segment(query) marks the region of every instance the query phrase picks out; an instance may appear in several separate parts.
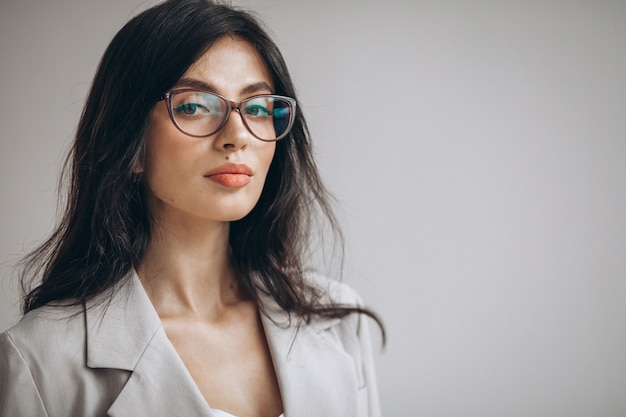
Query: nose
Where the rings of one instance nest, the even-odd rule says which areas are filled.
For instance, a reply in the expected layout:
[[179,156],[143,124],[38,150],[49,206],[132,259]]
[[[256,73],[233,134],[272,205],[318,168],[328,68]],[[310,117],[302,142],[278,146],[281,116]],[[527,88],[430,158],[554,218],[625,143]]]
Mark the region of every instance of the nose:
[[215,145],[218,149],[233,152],[247,147],[250,140],[250,134],[245,126],[241,115],[238,109],[234,108],[230,113],[226,122],[217,134],[215,142]]

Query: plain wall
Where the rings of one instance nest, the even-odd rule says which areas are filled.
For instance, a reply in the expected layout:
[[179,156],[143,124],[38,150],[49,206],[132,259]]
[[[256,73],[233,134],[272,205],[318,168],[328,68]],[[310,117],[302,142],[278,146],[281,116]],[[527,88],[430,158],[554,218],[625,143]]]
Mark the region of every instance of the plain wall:
[[[385,416],[480,417],[521,416],[626,416],[626,1],[340,1],[250,0],[235,2],[257,11],[276,37],[291,69],[311,128],[322,174],[340,202],[347,235],[345,278],[386,321],[389,345],[377,358],[381,399]],[[127,20],[154,2],[121,0],[0,1],[0,275],[0,332],[19,318],[17,283],[10,264],[51,231],[56,214],[56,180],[98,61],[110,39]]]

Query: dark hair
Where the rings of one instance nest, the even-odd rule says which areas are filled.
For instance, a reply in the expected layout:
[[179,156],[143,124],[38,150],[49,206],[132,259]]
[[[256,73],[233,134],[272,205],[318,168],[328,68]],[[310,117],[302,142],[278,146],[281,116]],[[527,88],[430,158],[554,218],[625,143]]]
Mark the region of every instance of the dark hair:
[[[275,93],[296,98],[288,70],[280,52],[275,44],[250,14],[206,0],[169,0],[145,11],[132,19],[114,37],[100,63],[78,127],[75,141],[66,161],[65,171],[69,173],[70,186],[65,211],[58,227],[44,244],[25,258],[22,273],[23,286],[32,277],[42,276],[41,283],[25,295],[23,306],[24,313],[54,301],[76,304],[113,290],[115,284],[141,262],[151,238],[150,220],[143,185],[132,173],[142,155],[150,111],[156,102],[214,42],[226,35],[242,38],[254,46],[266,63],[275,83]],[[341,317],[354,312],[368,314],[380,324],[378,317],[368,309],[321,303],[322,292],[306,282],[303,258],[306,252],[310,226],[317,213],[323,214],[335,232],[339,229],[313,159],[308,130],[300,105],[291,134],[278,143],[260,200],[251,212],[242,219],[231,223],[230,243],[239,280],[251,297],[257,295],[253,276],[259,277],[265,289],[284,310],[309,320],[312,315]]]

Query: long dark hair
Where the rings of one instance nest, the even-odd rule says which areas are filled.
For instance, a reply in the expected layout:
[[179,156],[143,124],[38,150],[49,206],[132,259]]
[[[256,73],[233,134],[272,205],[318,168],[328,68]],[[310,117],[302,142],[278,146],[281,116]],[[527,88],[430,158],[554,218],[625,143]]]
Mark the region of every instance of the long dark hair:
[[[143,12],[127,23],[112,40],[100,63],[78,127],[76,137],[65,167],[70,182],[66,208],[58,227],[46,242],[24,259],[22,273],[23,288],[36,277],[42,277],[41,282],[24,297],[23,308],[24,313],[54,301],[77,304],[113,290],[114,286],[141,262],[151,238],[150,216],[142,183],[132,172],[142,156],[150,111],[159,97],[174,85],[190,66],[218,39],[228,35],[241,38],[252,44],[261,55],[272,74],[277,94],[297,98],[287,67],[278,48],[251,14],[205,0],[169,0]],[[370,315],[380,324],[378,317],[368,309],[320,302],[323,292],[306,281],[304,262],[312,219],[321,213],[333,230],[340,234],[328,197],[313,159],[309,133],[300,105],[291,134],[278,143],[261,197],[254,209],[244,218],[231,224],[230,241],[234,263],[240,282],[251,296],[256,297],[255,277],[260,278],[262,288],[286,311],[308,320],[315,315],[341,317],[354,312]]]

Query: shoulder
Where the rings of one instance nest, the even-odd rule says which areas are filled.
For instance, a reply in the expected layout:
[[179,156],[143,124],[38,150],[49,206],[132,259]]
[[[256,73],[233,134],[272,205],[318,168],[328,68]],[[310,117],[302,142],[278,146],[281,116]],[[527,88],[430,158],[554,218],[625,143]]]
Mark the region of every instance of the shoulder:
[[345,283],[336,279],[332,279],[323,275],[316,273],[307,273],[306,278],[307,282],[322,293],[321,302],[324,304],[332,303],[351,307],[363,307],[363,302],[359,294],[352,287]]
[[362,336],[368,332],[368,317],[362,312],[350,310],[354,308],[365,308],[362,298],[356,290],[346,283],[318,274],[307,274],[307,281],[322,294],[319,303],[322,306],[328,306],[348,309],[345,314],[340,313],[333,317],[327,317],[321,316],[313,317],[307,326],[319,334],[323,331],[332,334],[345,345],[354,347],[363,342]]
[[[28,313],[13,327],[0,335],[0,415],[30,416],[49,415],[67,416],[72,415],[103,415],[128,380],[129,374],[125,369],[105,369],[111,367],[91,367],[87,361],[89,349],[97,351],[99,345],[89,341],[96,341],[99,334],[123,351],[124,341],[115,338],[115,334],[106,333],[106,318],[120,312],[103,304],[96,304],[87,309],[84,305],[72,306],[45,306]],[[34,411],[30,410],[31,405],[39,407]],[[114,359],[124,356],[120,352]]]
[[[0,335],[0,390],[3,394],[0,403],[0,415],[32,416],[48,415],[49,397],[68,395],[66,391],[69,383],[75,384],[75,374],[70,371],[82,368],[85,349],[85,329],[83,313],[77,308],[52,307],[46,306],[32,311],[25,315],[19,323]],[[53,395],[45,395],[49,391],[54,391]]]
[[49,364],[62,362],[66,359],[73,359],[80,358],[84,355],[86,330],[82,306],[72,307],[64,307],[44,306],[28,313],[14,326],[1,335],[0,342],[0,355],[4,357],[12,352],[19,354],[25,365],[32,369],[45,369]]
[[43,306],[26,314],[18,323],[4,333],[3,336],[11,339],[16,346],[21,347],[31,346],[33,348],[40,347],[44,350],[59,344],[65,345],[69,340],[77,336],[81,336],[85,334],[83,307],[81,306],[64,307],[58,306]]

